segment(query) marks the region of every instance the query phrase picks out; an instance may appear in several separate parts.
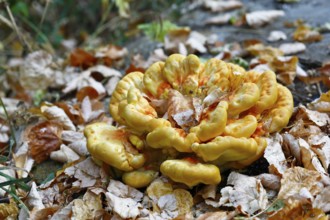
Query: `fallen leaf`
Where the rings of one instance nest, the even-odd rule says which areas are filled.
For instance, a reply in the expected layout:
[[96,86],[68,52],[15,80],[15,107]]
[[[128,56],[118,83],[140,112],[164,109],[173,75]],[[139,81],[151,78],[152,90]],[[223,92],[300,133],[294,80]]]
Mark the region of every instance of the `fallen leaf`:
[[192,31],[189,36],[186,42],[185,41],[185,45],[189,48],[191,53],[195,51],[197,51],[201,53],[206,53],[207,51],[206,47],[204,46],[207,38],[202,34],[196,31]]
[[313,208],[309,201],[308,200],[296,199],[289,199],[284,201],[284,207],[278,211],[274,214],[268,217],[269,220],[279,220],[277,219],[286,220],[296,219],[307,220],[327,220],[328,218],[324,212],[322,210]]
[[53,59],[51,55],[44,51],[40,50],[31,53],[26,57],[23,63],[20,67],[19,82],[25,89],[30,90],[41,90],[45,89],[53,83],[54,79],[55,71],[51,68],[52,60]]
[[300,105],[298,108],[297,112],[296,119],[307,119],[314,123],[316,125],[320,127],[323,127],[329,124],[330,124],[330,118],[328,115],[328,114],[312,110],[307,109],[305,106]]
[[97,109],[93,109],[92,103],[89,97],[87,95],[83,100],[81,104],[81,108],[82,116],[84,120],[85,124],[86,123],[90,122],[98,118],[104,113],[104,109],[103,108],[96,110]]
[[245,16],[246,21],[249,26],[255,27],[259,27],[263,25],[267,24],[275,20],[276,18],[281,17],[285,15],[285,12],[281,10],[265,10],[263,11],[256,11],[249,13],[248,12]]
[[321,178],[321,174],[315,171],[310,170],[300,167],[294,167],[286,170],[283,175],[281,182],[281,187],[278,196],[279,199],[286,199],[292,196],[296,195],[300,193],[301,189],[305,188],[310,192],[312,196],[314,196],[320,193],[322,189],[320,185]]
[[304,139],[300,138],[299,137],[298,142],[300,147],[301,155],[301,160],[304,168],[311,170],[314,170],[318,172],[323,175],[325,175],[326,172],[318,158],[309,145]]
[[52,106],[43,106],[40,108],[42,113],[50,120],[54,120],[61,125],[62,125],[64,130],[71,130],[75,131],[76,129],[75,125],[73,123],[64,111],[64,110],[54,105]]
[[251,177],[235,172],[231,172],[228,178],[227,183],[229,185],[233,185],[233,187],[227,186],[221,189],[221,196],[219,204],[223,206],[234,207],[243,214],[253,214],[258,211],[262,211],[267,208],[268,203],[267,194],[261,183],[261,181],[253,177]]
[[294,43],[285,43],[280,45],[279,48],[281,50],[284,52],[284,55],[289,55],[298,53],[303,52],[307,49],[306,48],[305,44],[298,42]]
[[128,54],[128,50],[124,47],[122,47],[110,44],[104,47],[102,47],[96,50],[95,55],[96,58],[104,58],[106,57],[112,59],[110,60],[115,60],[122,59]]
[[104,211],[102,207],[102,202],[100,196],[98,196],[89,191],[88,191],[84,194],[83,199],[77,199],[73,200],[72,209],[72,214],[71,218],[74,219],[80,220],[87,219],[100,219],[102,216]]
[[123,183],[122,182],[111,179],[107,188],[108,193],[109,193],[117,197],[124,198],[130,198],[137,202],[141,201],[143,196],[143,194],[138,190]]
[[324,38],[323,37],[318,31],[314,30],[313,31],[311,27],[304,25],[299,25],[293,34],[293,39],[297,41],[306,42],[308,43],[320,41]]
[[277,133],[266,139],[268,140],[267,141],[267,146],[264,153],[264,157],[268,162],[270,164],[269,168],[269,172],[276,175],[282,175],[285,171],[288,168],[286,159],[282,149],[282,137]]
[[232,16],[231,14],[227,13],[227,14],[215,16],[209,18],[204,21],[205,24],[219,24],[217,25],[227,24],[230,20]]
[[77,179],[73,184],[73,186],[78,186],[81,188],[94,186],[99,178],[100,178],[100,167],[99,167],[95,164],[91,158],[90,158],[85,159],[85,160],[65,169],[64,172],[66,175],[74,177]]
[[213,12],[221,12],[235,9],[240,8],[244,5],[243,4],[241,1],[235,0],[221,1],[211,0],[208,0],[204,1],[204,6],[209,9]]
[[234,211],[231,212],[227,211],[218,211],[216,212],[208,212],[199,216],[196,220],[227,220],[234,219],[234,217],[238,214]]
[[42,201],[42,197],[37,190],[37,186],[35,182],[32,182],[30,191],[27,197],[27,204],[28,204],[30,208],[32,208],[36,210],[39,210],[45,208],[45,206]]
[[264,173],[254,177],[258,179],[262,182],[261,183],[265,188],[275,190],[279,190],[280,188],[280,177],[276,175],[272,174]]
[[31,156],[29,156],[29,146],[27,142],[28,141],[25,141],[18,147],[16,152],[13,155],[13,159],[17,168],[21,168],[23,170],[18,170],[16,171],[17,175],[19,178],[23,178],[27,177],[32,169],[33,166],[35,161],[33,160]]
[[51,152],[50,157],[52,160],[57,161],[63,163],[67,163],[72,162],[76,160],[80,159],[80,156],[74,151],[70,148],[63,144],[60,146],[60,150]]
[[108,204],[109,207],[111,211],[119,215],[121,218],[126,219],[135,219],[140,214],[140,210],[142,207],[142,205],[134,200],[130,198],[121,198],[114,195],[108,192],[106,193],[105,193]]
[[62,128],[59,124],[52,122],[45,121],[37,124],[33,126],[28,130],[27,134],[29,150],[29,155],[38,163],[39,163],[47,159],[52,151],[56,151],[60,148],[61,142],[60,135],[61,137]]
[[316,195],[315,200],[313,202],[313,207],[316,208],[321,209],[322,211],[326,213],[330,211],[330,186],[326,186],[328,187],[323,188],[321,192],[320,193]]
[[[15,178],[15,173],[14,169],[13,169],[9,167],[5,167],[4,165],[0,164],[1,171],[4,175],[1,175],[0,176],[0,182],[2,183],[8,181],[8,178],[4,176],[5,175],[10,176],[10,177]],[[3,188],[2,190],[0,187],[0,196],[3,197],[4,197],[6,193],[5,189],[8,190],[9,190],[10,185],[6,185],[8,186],[3,186],[4,189]]]
[[286,40],[287,38],[286,34],[282,31],[276,30],[272,31],[271,31],[267,39],[268,41],[273,42],[279,41],[282,40]]
[[70,57],[70,64],[71,66],[80,67],[84,69],[86,69],[96,64],[97,60],[92,54],[82,49],[78,48],[71,52]]

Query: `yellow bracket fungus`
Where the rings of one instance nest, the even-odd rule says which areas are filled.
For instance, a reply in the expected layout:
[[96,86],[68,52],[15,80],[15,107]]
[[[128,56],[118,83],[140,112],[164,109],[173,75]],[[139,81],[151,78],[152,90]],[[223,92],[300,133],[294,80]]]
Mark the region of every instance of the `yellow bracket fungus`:
[[[191,187],[200,183],[209,184],[217,184],[221,180],[219,168],[224,167],[242,168],[251,164],[261,156],[267,144],[264,137],[271,133],[280,131],[286,126],[293,112],[293,100],[291,92],[285,87],[277,83],[275,73],[271,71],[260,73],[252,71],[247,72],[239,66],[213,58],[203,63],[194,55],[185,56],[178,54],[173,54],[164,62],[157,62],[151,65],[144,73],[134,72],[125,75],[116,86],[110,101],[110,112],[113,118],[122,127],[118,128],[102,123],[89,124],[85,129],[85,134],[88,140],[88,149],[93,157],[125,172],[122,177],[124,182],[137,188],[146,186],[155,178],[158,171],[175,181],[183,183]],[[196,158],[191,160],[181,158]]]

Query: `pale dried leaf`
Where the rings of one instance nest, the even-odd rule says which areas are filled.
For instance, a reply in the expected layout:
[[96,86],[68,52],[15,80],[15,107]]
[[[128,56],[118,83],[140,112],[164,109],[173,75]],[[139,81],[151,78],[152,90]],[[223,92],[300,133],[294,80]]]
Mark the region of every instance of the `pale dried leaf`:
[[98,196],[94,194],[89,191],[87,191],[83,197],[83,199],[77,199],[73,200],[72,213],[72,219],[82,220],[87,219],[100,219],[103,213],[102,202],[100,196]]
[[244,5],[243,4],[241,1],[235,0],[222,1],[212,0],[205,0],[204,2],[204,6],[209,9],[213,12],[221,12],[235,9],[240,8]]
[[258,179],[259,179],[264,187],[270,189],[275,190],[279,190],[280,188],[280,177],[276,175],[272,174],[264,173],[254,177]]
[[320,186],[321,176],[318,172],[299,167],[294,167],[286,170],[281,181],[281,187],[278,196],[279,199],[286,199],[292,196],[298,195],[302,188],[305,188],[314,196],[320,193],[321,189]]
[[304,139],[300,138],[299,137],[298,141],[301,151],[301,160],[304,167],[304,168],[317,171],[322,174],[325,174],[326,172],[322,165],[318,159],[315,153],[314,153],[309,145]]
[[246,14],[245,17],[248,25],[254,27],[259,27],[263,25],[267,24],[275,20],[276,18],[281,17],[285,15],[285,12],[281,10],[266,10],[262,11],[256,11],[249,13]]
[[95,57],[100,58],[107,57],[113,59],[120,59],[127,55],[128,54],[128,50],[124,47],[120,47],[113,45],[109,45],[104,47],[103,47],[97,50],[95,54]]
[[221,192],[222,197],[220,199],[219,204],[225,206],[234,207],[244,214],[252,214],[258,211],[262,211],[266,208],[268,204],[268,200],[266,191],[263,187],[260,180],[256,179],[257,178],[247,176],[236,172],[231,172],[226,183],[234,187],[228,186],[222,189]]
[[97,179],[100,178],[100,167],[95,164],[92,160],[91,158],[87,158],[87,159],[73,166],[69,167],[64,170],[64,173],[77,179],[77,181],[73,183],[74,186],[78,186],[82,188],[85,187],[90,187],[95,185]]
[[202,34],[196,31],[192,31],[189,36],[189,37],[185,43],[186,45],[194,51],[195,50],[201,53],[206,53],[207,51],[206,47],[205,46],[206,40],[207,38]]
[[27,197],[27,203],[29,206],[30,207],[37,210],[45,208],[45,207],[42,201],[42,197],[37,190],[37,187],[35,182],[32,182],[30,191]]
[[[20,101],[21,100],[19,100],[12,98],[7,98],[3,97],[0,99],[2,99],[4,106],[8,114],[8,115],[12,115],[16,110],[17,112],[17,107]],[[5,115],[4,109],[2,106],[0,109],[0,116],[3,116],[1,117],[6,118],[6,113]]]
[[86,138],[84,138],[80,140],[69,144],[68,147],[70,148],[76,153],[81,156],[85,156],[89,155],[89,152],[87,148],[87,142]]
[[328,187],[323,188],[321,192],[320,193],[316,195],[315,200],[313,202],[313,206],[314,208],[318,208],[324,211],[325,212],[329,212],[330,210],[330,186],[326,186]]
[[305,106],[300,105],[298,108],[298,112],[296,118],[299,119],[301,118],[304,119],[306,118],[313,122],[314,124],[320,127],[326,126],[326,125],[330,124],[330,118],[327,113],[323,113],[316,111],[307,109]]
[[140,210],[142,207],[142,205],[134,200],[130,198],[121,198],[114,195],[108,192],[106,193],[105,193],[109,208],[115,213],[119,215],[121,218],[128,219],[134,219],[140,214]]
[[122,75],[120,72],[114,69],[102,65],[98,65],[93,67],[92,67],[80,73],[77,77],[70,81],[62,91],[64,94],[71,92],[75,90],[79,90],[84,87],[89,86],[93,87],[98,93],[100,97],[101,96],[105,95],[106,91],[103,85],[99,82],[94,79],[91,75],[93,72],[97,72],[101,74],[105,78],[117,76],[115,77],[121,77]]
[[143,194],[138,190],[134,188],[124,184],[122,182],[111,179],[107,188],[107,191],[111,194],[118,197],[123,198],[130,198],[137,202],[141,201],[143,196]]
[[67,163],[72,162],[79,159],[81,157],[70,148],[63,144],[62,144],[60,148],[60,150],[51,152],[50,157],[52,160],[57,161],[63,163]]
[[26,89],[30,90],[34,90],[45,89],[53,83],[55,72],[50,66],[52,62],[52,56],[48,53],[44,51],[40,50],[41,51],[36,51],[29,54],[25,59],[23,64],[21,65],[20,70],[19,80],[21,85]]
[[280,45],[279,48],[280,50],[284,52],[284,55],[289,55],[298,53],[302,52],[306,50],[306,48],[305,44],[299,42],[296,42],[292,43],[285,43]]
[[51,220],[57,220],[70,219],[70,218],[72,215],[72,209],[74,201],[71,202],[63,208],[58,210],[50,219]]
[[267,146],[264,153],[264,157],[268,162],[270,165],[269,169],[271,174],[282,175],[284,172],[288,167],[286,161],[286,159],[281,146],[282,142],[282,137],[277,133],[272,136],[268,138],[267,139]]
[[298,165],[302,164],[301,163],[301,152],[299,144],[297,139],[292,135],[288,133],[284,133],[283,135],[282,133],[283,141],[283,145],[287,147],[288,148],[287,150],[290,154],[292,156],[297,160]]
[[107,92],[107,94],[111,96],[116,87],[118,82],[120,81],[120,77],[116,76],[112,77],[111,77],[105,86],[105,88]]
[[199,216],[196,220],[229,220],[234,219],[234,218],[237,214],[237,212],[233,211],[231,212],[221,211],[218,211],[214,212],[208,212]]
[[267,39],[268,41],[273,42],[282,40],[286,40],[287,38],[286,34],[282,31],[276,30],[272,31],[271,31]]
[[62,132],[62,137],[61,135],[62,140],[68,143],[73,143],[80,140],[84,138],[84,134],[82,132],[67,130],[66,130]]
[[228,13],[226,14],[214,16],[205,20],[204,23],[207,24],[227,24],[230,20],[232,16],[232,15]]
[[75,131],[76,129],[75,125],[73,123],[64,111],[64,110],[56,106],[43,106],[41,107],[41,111],[48,119],[53,120],[55,120],[60,124],[63,126],[64,130],[71,130]]
[[317,135],[312,135],[308,138],[308,142],[311,146],[313,151],[316,153],[324,168],[325,169],[327,170],[330,165],[330,138],[328,135],[324,134],[321,134]]
[[299,77],[308,77],[309,76],[307,72],[303,69],[301,68],[299,64],[297,64],[296,72],[296,76]]

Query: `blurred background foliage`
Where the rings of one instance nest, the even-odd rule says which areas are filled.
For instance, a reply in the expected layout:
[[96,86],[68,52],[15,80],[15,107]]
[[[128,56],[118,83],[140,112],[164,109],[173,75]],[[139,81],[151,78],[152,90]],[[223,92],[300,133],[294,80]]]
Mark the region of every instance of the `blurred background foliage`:
[[156,29],[164,28],[163,22],[165,22],[165,27],[175,27],[175,21],[180,15],[179,6],[184,3],[189,4],[189,1],[181,0],[146,0],[142,1],[126,0],[86,0],[82,1],[74,0],[0,0],[1,4],[0,11],[0,53],[4,56],[21,56],[33,50],[42,48],[52,52],[61,52],[62,47],[79,46],[87,48],[92,48],[98,45],[110,43],[123,46],[128,41],[140,36],[144,32],[155,40],[160,40],[164,32]]

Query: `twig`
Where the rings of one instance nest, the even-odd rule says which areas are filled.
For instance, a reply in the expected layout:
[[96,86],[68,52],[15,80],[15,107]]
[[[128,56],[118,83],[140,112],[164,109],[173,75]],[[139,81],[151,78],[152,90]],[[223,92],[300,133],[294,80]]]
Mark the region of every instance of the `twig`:
[[28,43],[20,31],[16,23],[15,19],[7,2],[7,0],[0,0],[0,3],[2,3],[4,4],[8,14],[11,21],[11,26],[12,28],[16,33],[19,39],[23,45],[27,46],[28,50],[31,51],[32,51],[31,45]]
[[40,29],[43,23],[47,12],[49,7],[49,5],[51,1],[52,0],[46,0],[46,5],[43,12],[41,20],[39,24],[39,27]]

